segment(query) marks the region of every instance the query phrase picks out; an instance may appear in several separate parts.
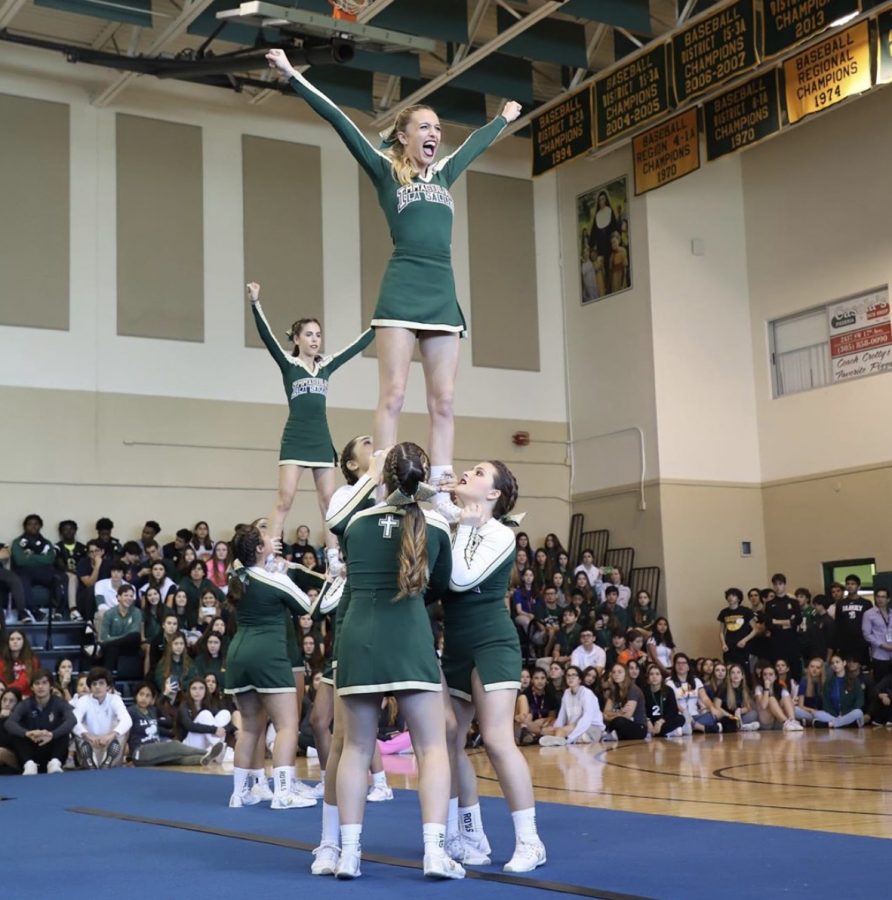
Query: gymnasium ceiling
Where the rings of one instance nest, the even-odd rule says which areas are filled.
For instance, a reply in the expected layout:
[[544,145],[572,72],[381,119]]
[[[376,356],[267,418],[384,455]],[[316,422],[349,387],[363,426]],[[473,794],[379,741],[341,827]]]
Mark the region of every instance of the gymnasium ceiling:
[[107,68],[109,85],[92,99],[97,106],[109,105],[136,77],[170,77],[236,90],[252,104],[261,103],[283,86],[271,80],[261,52],[271,46],[285,46],[297,64],[309,50],[312,63],[304,72],[339,104],[368,113],[381,126],[397,107],[424,97],[447,120],[476,127],[496,112],[504,98],[517,99],[528,112],[547,105],[588,77],[674,27],[678,21],[711,6],[715,0],[554,0],[371,0],[358,24],[413,36],[424,46],[397,50],[399,39],[379,44],[360,38],[341,55],[353,57],[339,65],[331,60],[332,36],[284,19],[281,12],[315,13],[331,23],[329,0],[264,0],[259,15],[220,18],[217,13],[240,9],[237,0],[0,0],[0,38],[34,46],[34,53],[62,52],[70,61]]

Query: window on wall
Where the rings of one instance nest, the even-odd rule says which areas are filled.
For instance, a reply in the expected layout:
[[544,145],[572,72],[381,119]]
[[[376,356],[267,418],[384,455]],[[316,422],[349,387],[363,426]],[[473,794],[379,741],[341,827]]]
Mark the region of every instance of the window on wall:
[[814,389],[892,370],[892,322],[888,297],[888,286],[883,286],[786,317],[769,322],[769,345],[772,375],[773,394],[775,398]]
[[847,577],[851,574],[856,575],[861,581],[859,595],[873,596],[874,578],[876,571],[876,563],[875,558],[858,558],[856,559],[830,561],[822,563],[825,592],[829,595],[829,585],[835,582],[844,584]]

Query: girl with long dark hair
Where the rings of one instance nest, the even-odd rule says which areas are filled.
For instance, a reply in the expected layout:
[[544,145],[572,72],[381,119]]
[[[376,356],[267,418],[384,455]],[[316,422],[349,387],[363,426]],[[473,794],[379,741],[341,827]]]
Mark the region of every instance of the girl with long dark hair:
[[445,636],[442,664],[457,723],[451,742],[457,812],[455,832],[447,835],[447,851],[457,860],[474,865],[488,864],[491,850],[482,828],[476,774],[465,752],[465,740],[476,714],[485,747],[513,816],[516,851],[504,868],[508,872],[528,872],[546,863],[546,852],[536,830],[533,791],[529,769],[514,740],[512,713],[520,683],[521,654],[517,633],[504,602],[515,551],[514,534],[502,520],[513,510],[518,492],[517,479],[502,461],[485,461],[464,472],[454,491],[461,512],[452,550],[452,573],[447,594],[443,597]]

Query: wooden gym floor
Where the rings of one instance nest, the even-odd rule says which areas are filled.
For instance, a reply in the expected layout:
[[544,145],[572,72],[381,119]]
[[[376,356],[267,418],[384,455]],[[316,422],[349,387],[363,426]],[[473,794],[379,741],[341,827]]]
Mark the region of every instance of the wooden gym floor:
[[[533,777],[537,800],[596,808],[794,828],[892,839],[892,729],[868,727],[862,730],[775,732],[691,737],[676,740],[524,749]],[[414,756],[384,757],[391,787],[412,789],[416,787]],[[484,749],[468,751],[480,778],[481,795],[502,796]],[[316,759],[298,759],[297,773],[309,783],[319,779]],[[215,766],[202,771],[228,774],[228,767]]]

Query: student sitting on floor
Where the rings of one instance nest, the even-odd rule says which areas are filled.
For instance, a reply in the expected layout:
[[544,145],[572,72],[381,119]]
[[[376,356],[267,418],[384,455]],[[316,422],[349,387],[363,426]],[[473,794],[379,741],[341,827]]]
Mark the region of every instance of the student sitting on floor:
[[644,697],[640,689],[630,678],[626,667],[617,662],[611,670],[609,682],[606,693],[603,717],[606,724],[606,729],[602,741],[633,740],[641,740],[646,738],[648,734]]
[[542,730],[543,735],[539,742],[541,746],[558,746],[575,743],[596,743],[600,740],[604,730],[604,722],[598,700],[594,693],[582,686],[580,670],[574,666],[569,666],[565,674],[567,686],[562,696],[560,710],[553,726],[545,726]]
[[207,696],[207,688],[203,679],[199,676],[191,679],[179,704],[177,719],[178,731],[184,743],[203,752],[219,742],[225,742],[228,731],[233,730],[231,713],[223,707],[215,712],[210,709]]
[[683,715],[679,712],[674,689],[663,684],[663,672],[659,665],[652,663],[647,670],[647,686],[643,693],[643,704],[647,720],[646,727],[650,735],[662,737],[680,737],[690,732]]
[[794,711],[797,720],[809,724],[813,724],[817,712],[823,710],[823,697],[825,677],[825,666],[822,658],[815,657],[810,660],[800,681]]
[[6,724],[10,715],[22,700],[21,694],[17,688],[3,687],[0,691],[0,775],[19,774],[20,769],[14,748],[12,736],[6,730]]
[[720,733],[723,729],[718,720],[717,709],[709,698],[700,679],[693,675],[689,657],[683,653],[677,653],[673,660],[671,676],[665,681],[675,692],[679,709],[693,731],[709,733]]
[[220,758],[224,751],[224,744],[220,741],[214,742],[209,748],[202,750],[173,739],[173,722],[170,708],[156,705],[157,696],[154,686],[147,681],[136,686],[135,703],[128,709],[133,723],[129,738],[129,753],[136,766],[178,765],[189,766],[207,765]]
[[76,740],[78,762],[82,768],[108,768],[122,765],[127,737],[132,726],[132,720],[119,695],[111,692],[112,674],[105,668],[95,666],[88,674],[86,681],[91,693],[77,699],[74,711],[77,722],[74,728]]
[[786,731],[803,731],[802,725],[796,722],[792,699],[789,692],[778,683],[776,669],[769,664],[762,667],[755,693],[756,702],[761,728],[767,730],[782,728]]
[[833,654],[830,661],[830,672],[825,680],[823,696],[823,710],[814,712],[814,727],[819,727],[840,728],[855,725],[860,728],[864,726],[864,690],[860,681],[853,672],[848,670],[846,662],[839,654]]
[[759,716],[754,697],[749,689],[743,667],[737,663],[732,663],[728,668],[723,690],[717,696],[717,701],[722,709],[734,715],[740,731],[756,731],[760,729]]
[[50,774],[61,773],[68,754],[69,737],[75,725],[75,718],[69,703],[52,693],[52,675],[46,670],[40,669],[31,676],[32,695],[18,704],[6,721],[6,731],[10,735],[24,775],[36,775],[40,769]]
[[892,674],[889,674],[879,681],[876,687],[876,698],[870,710],[872,724],[877,725],[884,725],[887,727],[892,727]]

